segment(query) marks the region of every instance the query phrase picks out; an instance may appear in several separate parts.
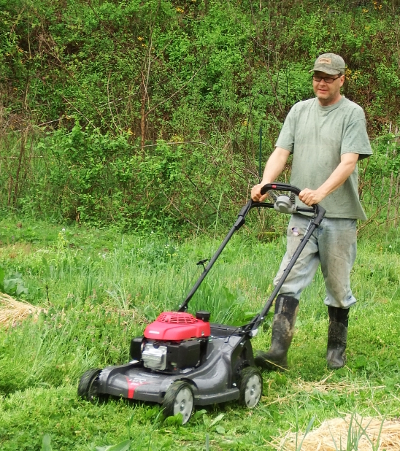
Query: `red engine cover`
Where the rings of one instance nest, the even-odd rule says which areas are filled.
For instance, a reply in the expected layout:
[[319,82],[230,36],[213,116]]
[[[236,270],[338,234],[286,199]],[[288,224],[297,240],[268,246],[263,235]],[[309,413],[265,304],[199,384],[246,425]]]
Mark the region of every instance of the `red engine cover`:
[[210,323],[197,319],[191,314],[183,312],[164,312],[152,323],[145,328],[144,335],[145,338],[156,340],[175,341],[179,341],[194,338],[202,338],[210,336]]

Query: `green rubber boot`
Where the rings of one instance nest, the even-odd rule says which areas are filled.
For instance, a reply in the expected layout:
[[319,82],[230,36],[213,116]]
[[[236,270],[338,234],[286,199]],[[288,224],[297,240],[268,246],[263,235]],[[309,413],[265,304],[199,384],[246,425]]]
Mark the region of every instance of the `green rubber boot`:
[[327,364],[328,368],[333,370],[341,368],[346,364],[346,356],[345,352],[347,344],[348,320],[349,309],[344,309],[328,306],[329,319],[327,353]]
[[262,351],[257,351],[255,357],[255,364],[265,370],[275,371],[288,368],[287,359],[287,353],[291,343],[294,333],[294,327],[297,315],[299,303],[298,299],[291,296],[279,295],[275,303],[275,310],[272,328],[271,348],[266,352]]

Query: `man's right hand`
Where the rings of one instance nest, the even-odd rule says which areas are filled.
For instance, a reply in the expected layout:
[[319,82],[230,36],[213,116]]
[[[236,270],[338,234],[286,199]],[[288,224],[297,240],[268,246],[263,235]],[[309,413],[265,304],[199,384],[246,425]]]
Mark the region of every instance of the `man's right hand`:
[[251,197],[253,201],[260,202],[264,201],[268,197],[268,193],[261,195],[261,189],[265,184],[274,182],[284,169],[290,153],[288,150],[278,147],[277,146],[268,159],[263,175],[261,183],[254,186],[251,190]]
[[252,187],[251,192],[251,197],[253,201],[260,202],[264,201],[268,195],[268,193],[267,193],[263,195],[261,193],[261,188],[268,182],[263,182],[261,183],[256,185]]

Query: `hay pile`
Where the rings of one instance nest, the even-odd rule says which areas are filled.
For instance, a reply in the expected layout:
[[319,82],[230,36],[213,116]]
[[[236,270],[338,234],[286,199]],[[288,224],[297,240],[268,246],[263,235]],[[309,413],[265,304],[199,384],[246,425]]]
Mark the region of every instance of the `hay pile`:
[[4,293],[0,293],[0,326],[6,326],[4,327],[14,326],[17,324],[30,317],[37,319],[38,315],[43,309],[32,305],[27,302],[19,301]]
[[[287,451],[294,451],[298,450],[305,451],[336,451],[349,449],[360,451],[400,451],[400,419],[384,420],[380,418],[354,416],[348,415],[344,418],[337,418],[323,422],[319,428],[309,432],[304,438],[304,433],[290,433],[280,439],[276,440],[272,445],[278,450]],[[349,443],[353,443],[354,447],[347,448]],[[297,450],[296,447],[296,434],[297,436]],[[301,449],[299,447],[302,442]]]

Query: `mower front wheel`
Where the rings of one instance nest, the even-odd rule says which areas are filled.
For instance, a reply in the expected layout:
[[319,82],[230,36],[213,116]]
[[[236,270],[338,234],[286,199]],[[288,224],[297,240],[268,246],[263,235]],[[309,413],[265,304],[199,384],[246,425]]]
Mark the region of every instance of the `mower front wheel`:
[[182,425],[188,422],[190,418],[193,411],[194,405],[194,398],[193,391],[189,383],[182,381],[175,381],[167,390],[162,404],[164,417],[174,416],[178,414],[182,414]]
[[241,371],[240,378],[240,384],[239,391],[240,389],[239,400],[240,404],[248,408],[253,408],[257,405],[261,398],[262,394],[263,380],[260,371],[254,367],[250,366],[245,368]]
[[85,372],[81,377],[78,386],[78,396],[88,401],[92,401],[98,396],[96,384],[95,383],[98,377],[102,370],[95,368],[97,369],[90,369]]

